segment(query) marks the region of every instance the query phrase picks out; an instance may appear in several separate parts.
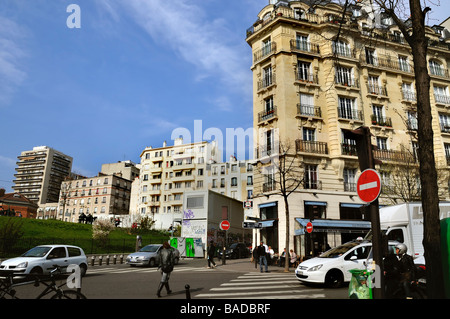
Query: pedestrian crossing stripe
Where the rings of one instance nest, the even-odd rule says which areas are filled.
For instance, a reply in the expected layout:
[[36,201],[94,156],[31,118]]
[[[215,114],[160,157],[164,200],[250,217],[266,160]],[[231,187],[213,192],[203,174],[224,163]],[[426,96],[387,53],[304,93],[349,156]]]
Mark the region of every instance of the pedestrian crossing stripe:
[[[88,270],[87,274],[106,273],[122,274],[138,272],[141,273],[147,273],[158,272],[161,270],[157,268],[114,268],[108,267],[110,268],[106,268],[88,269]],[[210,269],[203,268],[185,267],[182,267],[178,268],[174,268],[173,272],[195,271],[210,271]]]
[[223,283],[218,287],[212,288],[207,292],[195,295],[194,298],[205,298],[218,299],[222,298],[231,299],[250,299],[254,298],[263,299],[293,299],[326,298],[323,289],[309,289],[301,285],[292,273],[246,273],[231,280],[227,283]]

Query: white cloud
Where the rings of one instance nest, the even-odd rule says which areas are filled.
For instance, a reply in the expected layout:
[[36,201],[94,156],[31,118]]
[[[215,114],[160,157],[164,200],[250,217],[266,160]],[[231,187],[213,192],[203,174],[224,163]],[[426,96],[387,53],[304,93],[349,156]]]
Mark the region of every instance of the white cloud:
[[8,102],[8,101],[15,90],[24,80],[27,74],[21,69],[22,59],[27,55],[20,44],[20,42],[24,36],[23,29],[15,22],[3,16],[0,16],[0,97],[0,105]]
[[[203,7],[190,0],[173,0],[169,1],[155,0],[116,0],[115,12],[128,12],[136,23],[148,33],[155,42],[168,47],[179,55],[184,60],[196,66],[198,71],[195,81],[200,81],[213,79],[233,90],[247,95],[251,90],[252,79],[249,70],[251,56],[242,37],[232,33],[227,27],[227,21],[221,18],[212,19]],[[112,7],[108,6],[107,10],[111,11]]]

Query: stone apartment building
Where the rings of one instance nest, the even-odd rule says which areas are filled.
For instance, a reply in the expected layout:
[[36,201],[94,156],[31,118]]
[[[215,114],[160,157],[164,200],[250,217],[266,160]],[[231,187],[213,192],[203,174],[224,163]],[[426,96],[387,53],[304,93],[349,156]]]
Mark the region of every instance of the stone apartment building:
[[68,180],[62,182],[60,195],[57,210],[58,214],[56,218],[61,220],[73,222],[78,222],[81,215],[94,217],[102,219],[108,219],[116,217],[121,217],[129,214],[131,191],[131,177],[139,174],[139,169],[130,161],[123,161],[116,163],[102,165],[102,170],[96,177],[80,177],[76,179]]
[[[256,215],[271,225],[258,232],[260,238],[280,251],[284,248],[286,229],[285,205],[276,188],[274,164],[282,146],[290,145],[289,156],[295,161],[301,185],[289,198],[290,248],[294,247],[297,255],[316,255],[326,249],[365,234],[370,226],[362,204],[356,193],[356,181],[360,173],[354,141],[344,137],[343,130],[367,126],[372,132],[372,143],[378,147],[375,157],[383,162],[376,167],[383,180],[383,189],[380,204],[384,206],[403,199],[395,192],[393,167],[399,167],[404,171],[418,166],[415,155],[417,148],[416,129],[417,131],[415,81],[411,50],[398,29],[386,15],[372,16],[365,0],[348,10],[342,21],[342,7],[330,1],[305,1],[272,1],[259,12],[256,21],[246,32],[246,40],[252,50],[253,94],[253,124],[260,132],[254,139],[255,156],[254,183],[254,208]],[[434,118],[433,123],[436,161],[444,181],[440,183],[442,199],[449,198],[450,119],[449,70],[450,57],[449,42],[442,35],[438,26],[425,29],[430,41],[428,51],[429,71],[431,78],[431,100]],[[305,224],[312,219],[315,230],[311,235],[305,233]],[[418,180],[415,175],[413,185],[418,188]]]

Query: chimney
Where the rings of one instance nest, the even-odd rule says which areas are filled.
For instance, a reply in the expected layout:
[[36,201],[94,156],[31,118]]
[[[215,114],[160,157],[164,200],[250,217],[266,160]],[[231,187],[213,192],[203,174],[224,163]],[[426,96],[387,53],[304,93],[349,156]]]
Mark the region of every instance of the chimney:
[[6,192],[4,188],[0,188],[0,197],[2,197],[6,194],[4,193]]

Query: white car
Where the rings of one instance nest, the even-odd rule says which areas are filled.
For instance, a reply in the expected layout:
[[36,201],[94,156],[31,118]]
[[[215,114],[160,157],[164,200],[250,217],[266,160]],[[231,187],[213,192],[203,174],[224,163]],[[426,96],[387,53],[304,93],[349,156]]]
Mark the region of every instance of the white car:
[[331,287],[340,287],[345,282],[350,282],[352,275],[348,270],[355,269],[366,269],[367,260],[373,244],[369,242],[352,241],[331,249],[322,254],[318,257],[307,260],[299,264],[295,272],[296,278],[301,282],[317,284],[325,284]]
[[49,274],[51,270],[53,270],[55,265],[62,267],[63,272],[70,265],[76,264],[80,267],[81,276],[84,276],[88,268],[87,258],[84,252],[80,247],[68,245],[41,245],[31,249],[19,257],[8,259],[4,261],[0,264],[0,275],[2,270],[12,270],[18,274]]

